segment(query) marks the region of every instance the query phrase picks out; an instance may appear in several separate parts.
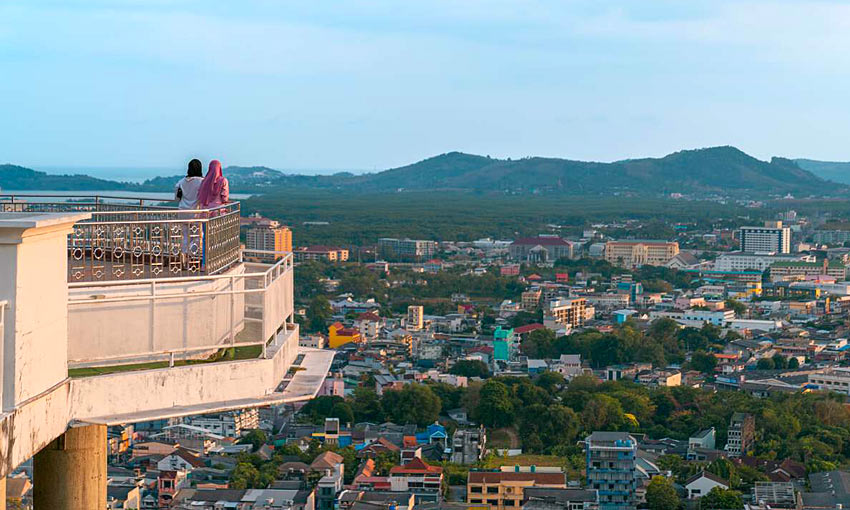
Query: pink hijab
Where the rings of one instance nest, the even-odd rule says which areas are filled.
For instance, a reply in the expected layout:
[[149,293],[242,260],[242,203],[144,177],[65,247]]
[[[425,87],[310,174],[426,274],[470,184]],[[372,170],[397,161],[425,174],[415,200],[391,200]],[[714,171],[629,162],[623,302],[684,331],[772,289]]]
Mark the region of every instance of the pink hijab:
[[204,178],[199,191],[199,197],[198,201],[200,208],[205,209],[220,205],[228,200],[229,188],[227,180],[223,175],[221,163],[217,160],[212,160],[209,164],[209,170]]

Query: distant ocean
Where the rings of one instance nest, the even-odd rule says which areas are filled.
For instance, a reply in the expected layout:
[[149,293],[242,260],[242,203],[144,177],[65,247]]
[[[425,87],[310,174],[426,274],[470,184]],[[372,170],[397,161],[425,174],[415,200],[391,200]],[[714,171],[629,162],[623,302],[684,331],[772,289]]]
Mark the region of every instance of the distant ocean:
[[[152,178],[185,175],[186,168],[150,167],[93,167],[81,166],[77,167],[65,166],[39,166],[32,169],[56,175],[85,175],[97,178],[116,181],[140,183]],[[330,175],[340,172],[350,172],[354,174],[363,174],[369,170],[359,169],[345,170],[335,169],[281,169],[282,172],[289,174],[318,175]]]

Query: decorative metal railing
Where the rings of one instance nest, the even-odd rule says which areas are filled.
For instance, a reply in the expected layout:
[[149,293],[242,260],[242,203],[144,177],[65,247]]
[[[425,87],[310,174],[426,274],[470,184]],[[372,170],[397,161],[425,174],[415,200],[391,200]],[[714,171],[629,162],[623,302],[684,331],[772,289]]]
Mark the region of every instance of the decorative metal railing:
[[237,201],[207,210],[183,210],[163,204],[168,200],[152,198],[134,198],[107,196],[0,195],[0,211],[21,213],[44,212],[91,212],[91,217],[76,224],[68,240],[69,270],[68,281],[101,281],[206,275],[217,274],[240,261],[239,223],[240,205]]

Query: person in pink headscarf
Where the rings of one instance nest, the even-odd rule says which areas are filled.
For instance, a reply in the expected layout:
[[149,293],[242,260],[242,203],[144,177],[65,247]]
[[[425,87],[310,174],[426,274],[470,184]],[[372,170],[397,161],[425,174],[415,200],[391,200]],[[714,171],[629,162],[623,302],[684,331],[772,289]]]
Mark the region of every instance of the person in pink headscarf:
[[226,177],[223,176],[221,163],[217,160],[212,160],[209,164],[209,169],[201,185],[198,197],[198,204],[201,209],[210,209],[215,208],[229,202],[229,183]]

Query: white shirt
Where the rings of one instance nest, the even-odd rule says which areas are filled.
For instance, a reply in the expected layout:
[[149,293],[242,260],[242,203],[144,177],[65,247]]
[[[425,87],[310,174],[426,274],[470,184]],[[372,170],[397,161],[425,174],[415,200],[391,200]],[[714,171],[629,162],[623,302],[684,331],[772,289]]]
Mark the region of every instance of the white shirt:
[[185,177],[179,181],[175,187],[175,197],[178,189],[182,189],[182,197],[179,202],[179,209],[197,209],[199,193],[203,181],[203,177]]

